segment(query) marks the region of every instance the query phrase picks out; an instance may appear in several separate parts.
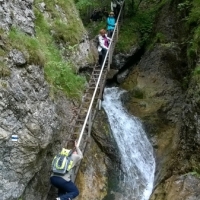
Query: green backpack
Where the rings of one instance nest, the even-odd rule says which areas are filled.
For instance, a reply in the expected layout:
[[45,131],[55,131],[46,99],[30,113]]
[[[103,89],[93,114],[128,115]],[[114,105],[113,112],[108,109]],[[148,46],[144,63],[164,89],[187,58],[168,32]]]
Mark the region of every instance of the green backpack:
[[59,175],[62,176],[64,175],[72,168],[73,162],[71,159],[71,157],[73,152],[74,151],[70,150],[63,148],[61,152],[57,155],[54,158],[52,162],[52,170],[55,175]]

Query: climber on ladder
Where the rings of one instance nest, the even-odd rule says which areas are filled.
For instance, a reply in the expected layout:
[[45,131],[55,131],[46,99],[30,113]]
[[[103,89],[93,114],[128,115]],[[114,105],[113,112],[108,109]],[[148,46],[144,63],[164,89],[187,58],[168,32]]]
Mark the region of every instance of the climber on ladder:
[[[71,200],[79,195],[79,191],[75,184],[71,181],[71,180],[73,173],[73,167],[77,165],[77,164],[83,157],[83,155],[81,151],[76,142],[77,141],[68,141],[67,144],[67,149],[63,148],[63,149],[59,155],[61,154],[61,155],[65,154],[62,152],[68,152],[68,155],[69,154],[71,148],[72,152],[70,156],[67,156],[68,159],[70,157],[70,167],[68,166],[65,168],[70,168],[68,172],[67,169],[64,174],[61,174],[61,170],[59,171],[64,165],[65,164],[61,163],[63,160],[58,161],[57,163],[53,160],[52,166],[54,164],[57,165],[61,164],[58,168],[58,170],[52,170],[54,171],[51,176],[50,179],[51,184],[57,188],[58,188],[58,198],[57,196],[56,200]],[[53,166],[52,167],[53,169],[57,167]]]

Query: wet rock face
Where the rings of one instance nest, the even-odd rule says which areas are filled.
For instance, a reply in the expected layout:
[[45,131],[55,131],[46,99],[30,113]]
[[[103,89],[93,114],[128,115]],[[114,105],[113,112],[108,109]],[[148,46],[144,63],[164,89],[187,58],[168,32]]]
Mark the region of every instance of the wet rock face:
[[[199,153],[200,149],[199,144],[200,133],[199,128],[200,115],[199,104],[199,93],[200,89],[199,82],[199,75],[196,75],[191,78],[187,88],[184,84],[184,78],[190,74],[186,56],[186,49],[179,43],[185,35],[180,30],[180,24],[174,25],[173,21],[176,21],[176,1],[167,6],[159,13],[159,17],[156,26],[156,32],[162,32],[166,35],[165,43],[156,44],[153,49],[150,50],[143,55],[139,64],[134,66],[128,77],[122,85],[122,87],[129,91],[128,95],[124,98],[124,102],[130,112],[139,117],[143,122],[150,140],[155,149],[155,153],[157,164],[155,176],[155,189],[150,200],[169,200],[190,199],[195,200],[199,199],[199,185],[199,177],[186,174],[194,171],[198,172],[200,168],[199,162],[200,158]],[[183,174],[179,176],[176,174]]]
[[9,54],[9,56],[14,64],[18,66],[22,66],[26,64],[26,60],[24,54],[20,51],[16,49],[13,49]]
[[[49,88],[44,79],[43,72],[38,66],[29,66],[26,68],[20,69],[13,66],[11,69],[11,77],[7,80],[1,80],[0,85],[0,102],[1,100],[0,108],[1,112],[0,117],[0,136],[1,140],[0,155],[1,160],[0,167],[0,178],[1,176],[0,190],[3,195],[2,200],[18,198],[21,195],[29,181],[34,177],[36,173],[40,170],[42,162],[42,156],[45,152],[47,147],[51,141],[59,124],[55,106],[49,97]],[[17,142],[12,142],[11,137],[14,133],[19,138]],[[41,153],[41,157],[37,156]]]
[[[0,80],[0,158],[0,176],[1,180],[0,185],[0,193],[4,196],[0,199],[5,200],[10,200],[18,198],[23,195],[23,199],[41,199],[45,197],[48,192],[49,184],[49,174],[52,158],[58,151],[61,147],[61,142],[68,136],[67,131],[73,115],[70,102],[67,101],[65,97],[58,96],[54,102],[50,96],[50,89],[44,78],[44,74],[43,69],[38,66],[32,65],[21,67],[25,62],[23,55],[19,52],[14,50],[9,53],[9,58],[7,59],[7,63],[10,69],[11,73],[9,77]],[[14,142],[11,138],[13,134],[18,136],[18,141]]]
[[0,27],[1,27],[6,30],[9,30],[10,27],[14,25],[14,26],[18,27],[27,34],[34,35],[34,21],[35,17],[33,12],[32,9],[33,0],[20,0],[16,1],[8,0],[1,0],[0,3]]
[[[72,110],[72,104],[64,97],[56,96],[56,100],[51,100],[49,87],[47,83],[45,82],[43,70],[38,66],[32,65],[26,66],[26,61],[22,52],[13,49],[9,54],[8,62],[11,70],[11,76],[8,80],[3,78],[0,83],[0,108],[2,111],[0,119],[1,128],[0,129],[0,176],[1,180],[0,187],[0,193],[3,194],[2,200],[13,200],[17,198],[28,199],[32,200],[39,199],[45,199],[48,194],[50,186],[49,180],[50,174],[50,168],[53,156],[58,153],[61,148],[62,141],[65,141],[68,136],[70,124],[73,115]],[[93,180],[96,186],[95,194],[95,198],[99,196],[99,191],[106,191],[106,183],[107,179],[104,174],[102,178],[96,177],[96,181],[94,178],[96,175],[95,168],[92,168],[93,172],[90,178],[86,177],[88,181]],[[11,142],[11,135],[16,134],[19,138],[18,142]],[[100,173],[105,174],[106,168],[104,165],[103,170],[100,168]],[[102,166],[104,164],[105,155],[102,158]],[[83,185],[91,185],[91,183],[85,183],[84,181]],[[88,189],[84,193],[89,194]]]
[[[57,91],[55,95],[50,89],[50,87],[45,80],[44,69],[40,66],[28,64],[23,52],[17,49],[13,49],[4,57],[0,57],[4,62],[6,66],[10,71],[10,75],[6,77],[0,77],[0,170],[0,188],[1,200],[28,199],[32,200],[39,199],[46,199],[50,186],[49,180],[50,174],[50,170],[52,159],[60,150],[64,141],[69,137],[69,128],[73,119],[74,115],[72,108],[72,103],[61,92]],[[0,27],[7,31],[13,26],[28,34],[33,37],[35,33],[34,26],[34,21],[35,17],[33,13],[33,0],[0,0]],[[78,67],[81,62],[81,66],[88,64],[87,57],[90,52],[90,45],[87,35],[83,34],[80,42],[74,50],[69,52],[70,56],[65,59],[71,58]],[[41,13],[48,17],[45,4],[40,4]],[[14,143],[11,139],[12,135],[17,135],[18,141]],[[77,18],[78,16],[77,10],[72,17]],[[0,42],[2,47],[8,45]],[[75,5],[73,4],[73,10],[75,10]]]
[[[78,197],[75,198],[78,200],[94,200],[111,199],[107,195],[113,195],[118,189],[117,185],[119,181],[119,166],[120,154],[119,154],[113,138],[111,137],[110,132],[109,126],[107,120],[106,114],[102,110],[97,112],[97,115],[95,119],[93,128],[92,133],[92,137],[87,139],[88,142],[85,151],[84,156],[81,162],[80,168],[75,182],[80,192]],[[47,199],[50,200],[54,200],[57,196],[57,188],[52,187]]]
[[188,174],[180,176],[177,175],[173,176],[165,181],[164,184],[162,184],[159,186],[158,187],[154,193],[151,198],[151,200],[164,200],[162,199],[169,200],[180,200],[187,199],[194,200],[198,200],[200,199],[200,195],[199,188],[200,180],[197,176],[189,175],[191,174]]
[[78,187],[80,191],[80,195],[75,199],[80,200],[86,200],[90,199],[91,200],[104,199],[104,198],[107,193],[107,185],[108,177],[107,166],[109,162],[111,164],[110,160],[108,159],[104,152],[101,151],[96,143],[93,139],[91,139],[86,148],[86,152],[82,161],[80,169],[76,181],[77,187]]
[[182,163],[181,171],[183,172],[187,172],[192,170],[199,171],[200,167],[199,161],[200,159],[199,150],[200,152],[200,123],[199,125],[200,120],[199,97],[200,88],[199,79],[199,75],[194,75],[191,79],[188,90],[187,90],[185,102],[183,109],[182,118],[184,126],[183,125],[182,130],[180,135],[180,139],[179,150],[177,154],[179,158],[179,162]]
[[121,53],[114,55],[113,56],[113,62],[111,68],[117,69],[121,69],[125,67],[126,67],[126,65],[130,66],[134,61],[135,60],[136,60],[138,59],[134,57],[138,57],[138,51],[140,51],[140,47],[138,46],[133,46],[128,53],[124,54],[125,53]]
[[[110,126],[105,112],[102,107],[101,110],[102,111],[98,111],[94,122],[92,136],[99,147],[107,156],[108,158],[112,160],[113,163],[120,165],[121,160],[120,159],[119,154],[120,156],[119,151],[117,147],[117,145],[113,137],[110,128]],[[108,167],[112,167],[114,166],[110,166]]]
[[[91,49],[88,36],[86,35],[87,34],[83,35],[82,41],[78,44],[78,46],[77,50],[73,52],[73,55],[71,52],[71,59],[72,59],[74,63],[76,63],[79,68],[86,66],[87,66],[92,63],[90,63],[88,62],[86,58],[87,58],[90,53]],[[92,58],[90,62],[94,61],[92,60]]]
[[[128,111],[139,117],[143,122],[150,140],[155,149],[155,153],[157,164],[155,179],[156,188],[152,195],[151,200],[158,199],[163,200],[192,199],[197,200],[199,196],[198,187],[192,187],[199,182],[199,179],[192,177],[186,178],[185,176],[179,177],[177,175],[177,180],[169,178],[176,174],[185,174],[194,170],[198,170],[200,166],[199,163],[199,132],[199,94],[199,76],[193,78],[187,91],[182,90],[182,79],[185,74],[185,62],[180,49],[177,45],[171,48],[161,45],[157,45],[153,50],[146,52],[137,66],[135,66],[122,86],[130,92],[124,98],[124,102],[127,107]],[[187,185],[187,189],[183,189],[185,185]],[[180,198],[175,195],[180,194],[181,192]],[[169,185],[168,178],[170,182]]]
[[[168,60],[173,63],[173,62],[177,62],[175,67],[169,64],[166,58],[166,53],[169,56],[175,53],[169,48],[163,47],[162,45],[158,45],[155,49],[145,54],[139,64],[132,71],[127,79],[123,84],[124,88],[130,91],[129,94],[129,98],[132,98],[133,104],[137,106],[135,108],[130,103],[129,109],[135,113],[144,116],[148,115],[152,112],[157,111],[158,119],[159,120],[166,123],[176,123],[178,119],[177,118],[180,114],[180,110],[182,106],[183,99],[181,85],[177,77],[173,76],[176,69],[181,69],[181,62],[178,62],[177,58],[172,59]],[[131,99],[125,98],[129,101]],[[178,50],[176,53],[178,54]]]
[[[182,104],[184,97],[182,93],[181,85],[174,75],[175,67],[171,66],[166,58],[166,55],[173,55],[173,51],[171,49],[161,45],[157,45],[153,50],[145,53],[138,65],[134,67],[127,80],[123,83],[123,87],[129,91],[128,96],[124,100],[125,105],[127,106],[127,110],[140,118],[143,122],[147,133],[155,149],[156,161],[157,159],[156,183],[162,180],[166,176],[171,176],[171,170],[169,170],[171,163],[172,156],[175,155],[177,144],[176,137],[177,139],[180,129],[179,124],[181,120]],[[177,63],[177,68],[181,68],[181,62],[178,62],[182,57],[174,57],[174,59],[168,61]],[[176,47],[176,54],[180,56],[181,54]]]

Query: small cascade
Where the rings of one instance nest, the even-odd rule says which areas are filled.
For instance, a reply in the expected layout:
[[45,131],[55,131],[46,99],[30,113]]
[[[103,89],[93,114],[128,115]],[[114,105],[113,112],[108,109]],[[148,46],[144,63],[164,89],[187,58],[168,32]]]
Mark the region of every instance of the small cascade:
[[122,172],[123,176],[120,174],[120,179],[119,186],[120,190],[117,195],[116,199],[121,200],[148,200],[151,194],[153,187],[155,166],[155,162],[153,154],[153,149],[149,141],[143,128],[142,124],[139,119],[129,114],[123,106],[121,101],[121,97],[126,91],[120,89],[116,87],[111,88],[106,88],[104,91],[104,96],[103,107],[106,111],[113,135],[115,139],[121,154]]

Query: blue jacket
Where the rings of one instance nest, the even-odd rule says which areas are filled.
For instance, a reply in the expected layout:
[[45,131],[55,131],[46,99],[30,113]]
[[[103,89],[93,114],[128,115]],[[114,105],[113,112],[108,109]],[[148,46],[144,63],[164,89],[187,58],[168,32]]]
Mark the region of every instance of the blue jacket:
[[107,20],[107,30],[114,30],[115,26],[115,18],[113,17],[108,17]]

